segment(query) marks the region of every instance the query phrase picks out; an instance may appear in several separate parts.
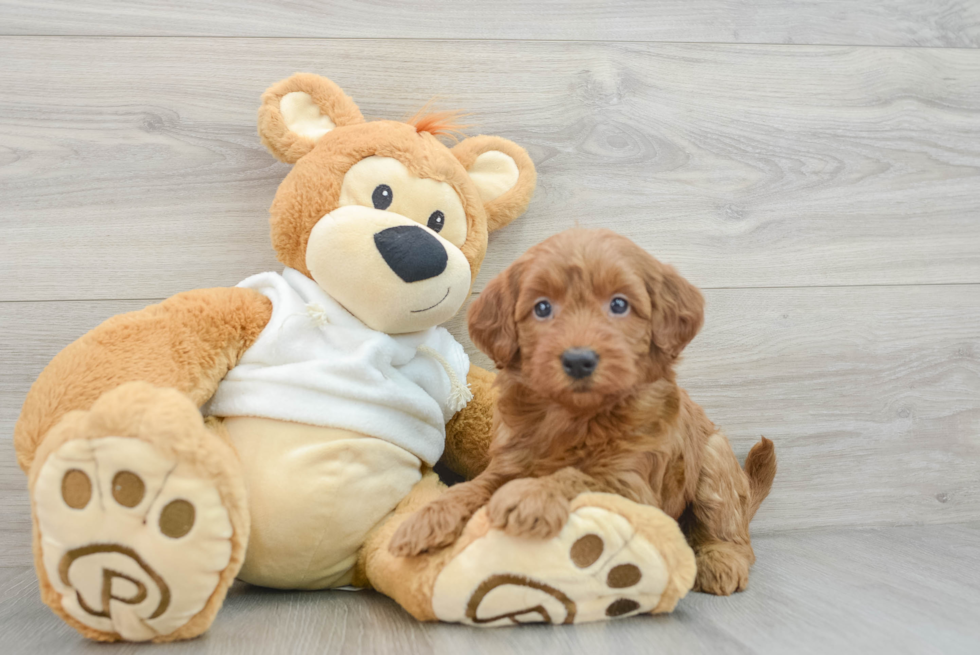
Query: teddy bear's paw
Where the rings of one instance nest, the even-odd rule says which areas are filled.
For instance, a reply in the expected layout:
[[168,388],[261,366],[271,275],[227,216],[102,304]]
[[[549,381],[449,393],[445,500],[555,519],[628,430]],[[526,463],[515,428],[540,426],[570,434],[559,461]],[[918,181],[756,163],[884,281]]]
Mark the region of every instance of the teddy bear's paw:
[[[537,622],[568,624],[610,619],[655,611],[668,611],[693,583],[694,558],[675,523],[669,522],[660,544],[674,553],[666,559],[652,542],[643,536],[626,517],[615,510],[616,503],[629,503],[634,511],[662,513],[653,508],[637,506],[623,499],[591,505],[580,496],[560,533],[548,540],[512,536],[494,527],[483,509],[474,517],[463,536],[464,541],[474,531],[481,535],[466,545],[440,573],[433,591],[433,609],[440,620],[483,626],[497,626]],[[681,572],[672,570],[676,552],[682,554]]]
[[[41,555],[47,579],[60,598],[60,607],[73,619],[89,629],[86,634],[97,639],[141,641],[167,638],[200,614],[219,587],[231,584],[221,576],[232,556],[232,524],[213,480],[203,476],[194,465],[136,438],[106,437],[68,440],[45,460],[34,487],[33,503],[39,531]],[[210,620],[199,621],[202,632]]]

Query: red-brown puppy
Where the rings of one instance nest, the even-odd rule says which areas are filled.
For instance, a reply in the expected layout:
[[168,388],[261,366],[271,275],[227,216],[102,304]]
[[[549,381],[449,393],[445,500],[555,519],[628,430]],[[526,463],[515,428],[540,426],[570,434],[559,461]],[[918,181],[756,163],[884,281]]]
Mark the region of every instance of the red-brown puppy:
[[698,332],[703,322],[703,297],[669,265],[662,264],[626,238],[609,231],[576,229],[563,232],[532,248],[488,285],[469,310],[469,332],[474,343],[494,360],[500,371],[497,381],[500,393],[488,466],[476,479],[457,485],[403,523],[390,544],[395,555],[413,555],[452,544],[474,512],[489,502],[488,513],[493,525],[511,534],[545,538],[557,535],[568,517],[569,500],[585,490],[617,493],[636,502],[656,506],[680,521],[697,556],[697,590],[724,595],[745,589],[753,557],[748,524],[770,489],[776,468],[773,444],[764,438],[752,448],[742,470],[726,438],[675,382],[674,366],[682,350]]

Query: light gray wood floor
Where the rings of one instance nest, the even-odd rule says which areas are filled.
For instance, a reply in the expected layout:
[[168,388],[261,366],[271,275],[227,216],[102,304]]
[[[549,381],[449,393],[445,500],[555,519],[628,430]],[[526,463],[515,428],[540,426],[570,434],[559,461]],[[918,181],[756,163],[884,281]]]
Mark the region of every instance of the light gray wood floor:
[[[31,566],[29,502],[9,437],[31,380],[61,347],[107,318],[190,288],[233,284],[254,272],[279,268],[268,241],[267,208],[287,168],[265,152],[254,133],[258,97],[269,84],[300,69],[328,75],[346,89],[369,117],[405,118],[435,95],[442,107],[470,110],[478,131],[506,136],[527,147],[539,168],[539,189],[527,215],[493,237],[476,291],[528,246],[571,225],[612,227],[636,240],[706,291],[708,322],[681,364],[682,382],[730,436],[740,457],[762,433],[775,441],[781,464],[776,486],[753,524],[759,558],[749,591],[727,600],[692,594],[674,615],[591,626],[490,631],[416,624],[392,603],[374,594],[276,593],[237,586],[207,638],[158,650],[234,652],[610,652],[980,652],[980,551],[980,3],[973,0],[894,1],[713,0],[522,2],[216,2],[0,1],[0,374],[0,651],[37,652],[91,649],[40,604]],[[448,326],[481,364],[458,318]]]
[[373,592],[280,592],[235,584],[218,619],[206,636],[192,642],[162,646],[122,645],[108,647],[86,641],[52,615],[38,597],[33,569],[25,567],[0,569],[0,616],[4,618],[3,652],[44,653],[208,653],[233,655],[367,653],[427,654],[432,653],[552,653],[594,655],[601,653],[779,654],[840,653],[906,653],[946,655],[975,654],[980,643],[976,608],[980,606],[980,524],[787,533],[757,538],[755,545],[759,559],[748,591],[727,599],[691,593],[671,616],[641,617],[610,623],[575,626],[526,626],[483,630],[459,625],[418,623],[387,598]]

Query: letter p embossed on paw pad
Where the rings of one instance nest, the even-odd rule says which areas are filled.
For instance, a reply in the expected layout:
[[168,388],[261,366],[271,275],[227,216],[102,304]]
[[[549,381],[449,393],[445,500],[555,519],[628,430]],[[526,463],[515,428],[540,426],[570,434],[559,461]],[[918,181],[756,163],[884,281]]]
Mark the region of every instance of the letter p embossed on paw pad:
[[[157,618],[165,612],[171,601],[170,589],[164,580],[131,548],[112,544],[83,546],[66,553],[59,564],[60,579],[64,585],[76,589],[78,603],[85,612],[97,617],[111,618],[113,600],[126,605],[139,606],[148,602],[152,609],[146,618]],[[73,565],[75,565],[75,585],[71,580]],[[86,601],[85,594],[91,594],[97,598],[90,597]],[[92,585],[96,581],[97,593]]]

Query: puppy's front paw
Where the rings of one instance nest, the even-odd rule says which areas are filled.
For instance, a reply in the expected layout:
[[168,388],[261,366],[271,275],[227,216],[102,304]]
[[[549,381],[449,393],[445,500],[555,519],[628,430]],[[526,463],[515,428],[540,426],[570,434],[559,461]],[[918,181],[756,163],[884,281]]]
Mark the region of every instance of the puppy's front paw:
[[417,556],[427,551],[443,548],[452,544],[462,531],[469,516],[456,503],[445,503],[438,500],[430,503],[406,519],[398,528],[389,543],[388,548],[393,555],[401,557]]
[[528,478],[512,481],[504,485],[493,495],[487,509],[489,519],[492,526],[503,531],[512,536],[532,537],[543,539],[550,539],[557,535],[567,522],[569,514],[569,503],[560,490],[539,479]]
[[745,547],[723,542],[704,545],[696,553],[697,574],[694,589],[701,592],[724,596],[745,590],[747,588],[751,558],[750,551],[745,553]]

